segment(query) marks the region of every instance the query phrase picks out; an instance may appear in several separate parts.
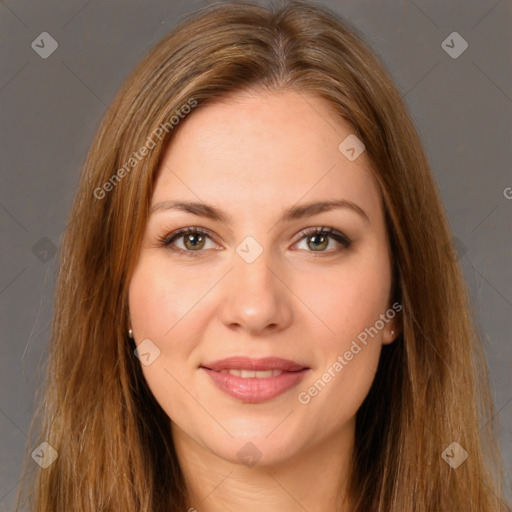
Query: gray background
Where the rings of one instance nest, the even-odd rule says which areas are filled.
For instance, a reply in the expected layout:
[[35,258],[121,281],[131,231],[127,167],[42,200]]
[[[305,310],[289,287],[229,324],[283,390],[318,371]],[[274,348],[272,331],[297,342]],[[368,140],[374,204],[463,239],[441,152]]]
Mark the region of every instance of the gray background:
[[[99,122],[116,91],[147,49],[179,22],[182,14],[204,7],[205,1],[37,1],[7,0],[0,3],[1,72],[0,76],[1,144],[0,228],[2,245],[0,267],[1,360],[0,365],[0,510],[8,510],[15,498],[24,447],[35,404],[34,394],[41,382],[41,367],[47,355],[56,263],[53,253],[59,242],[85,155]],[[407,0],[379,1],[323,1],[346,17],[364,33],[390,71],[406,101],[426,147],[456,237],[461,260],[481,326],[492,377],[492,387],[502,431],[502,446],[507,472],[507,496],[511,496],[512,444],[511,327],[512,323],[511,242],[512,200],[506,197],[507,187],[512,187],[511,93],[511,24],[512,0],[486,1]],[[47,60],[40,57],[30,45],[45,30],[58,42],[58,48]],[[455,30],[470,44],[467,50],[454,60],[440,45]]]

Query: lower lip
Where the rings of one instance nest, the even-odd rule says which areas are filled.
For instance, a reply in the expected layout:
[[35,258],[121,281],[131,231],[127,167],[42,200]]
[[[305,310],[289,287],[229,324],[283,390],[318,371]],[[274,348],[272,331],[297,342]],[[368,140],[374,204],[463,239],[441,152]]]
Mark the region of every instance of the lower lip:
[[309,369],[305,369],[293,372],[283,371],[279,376],[264,378],[258,378],[254,377],[244,378],[232,375],[228,373],[222,373],[202,367],[203,370],[209,375],[213,382],[220,390],[233,397],[247,403],[261,403],[272,399],[284,393],[297,385],[302,381]]

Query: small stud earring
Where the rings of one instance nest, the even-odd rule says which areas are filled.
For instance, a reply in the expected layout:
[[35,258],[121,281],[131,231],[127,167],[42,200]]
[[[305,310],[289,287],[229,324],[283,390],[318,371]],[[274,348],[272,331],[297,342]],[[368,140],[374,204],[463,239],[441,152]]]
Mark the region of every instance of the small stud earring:
[[391,330],[391,336],[394,336],[395,332],[394,330]]
[[128,331],[128,336],[131,338],[133,338],[133,330],[130,328]]

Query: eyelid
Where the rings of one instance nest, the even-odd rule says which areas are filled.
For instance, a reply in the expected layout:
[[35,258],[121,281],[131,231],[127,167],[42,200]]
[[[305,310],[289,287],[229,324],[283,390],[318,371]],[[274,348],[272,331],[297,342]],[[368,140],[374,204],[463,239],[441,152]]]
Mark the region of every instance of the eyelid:
[[214,237],[211,232],[207,229],[200,226],[189,226],[182,228],[178,229],[162,237],[158,237],[158,240],[161,244],[171,248],[173,250],[185,252],[190,253],[194,253],[205,252],[203,251],[185,251],[179,248],[171,247],[173,242],[178,239],[190,233],[196,233],[201,234],[206,236],[216,243]]
[[[352,245],[352,241],[348,236],[332,227],[309,226],[300,231],[295,237],[294,245],[309,236],[316,234],[326,235],[344,247],[341,249],[337,249],[325,251],[305,251],[315,254],[322,254],[329,255],[338,253],[345,249],[347,249]],[[200,226],[190,226],[178,229],[162,237],[158,237],[158,240],[161,244],[175,252],[182,255],[199,256],[205,250],[192,251],[184,250],[173,246],[173,242],[189,233],[198,233],[206,236],[218,245],[215,238],[209,230]]]
[[[321,234],[328,235],[339,243],[343,245],[347,248],[352,244],[352,240],[346,235],[342,232],[332,227],[327,226],[325,227],[314,226],[312,227],[305,228],[298,233],[296,237],[296,242],[294,242],[294,245],[305,237],[310,236],[314,234]],[[336,251],[318,251],[320,252],[331,253]],[[308,251],[311,252],[317,252],[315,251]]]

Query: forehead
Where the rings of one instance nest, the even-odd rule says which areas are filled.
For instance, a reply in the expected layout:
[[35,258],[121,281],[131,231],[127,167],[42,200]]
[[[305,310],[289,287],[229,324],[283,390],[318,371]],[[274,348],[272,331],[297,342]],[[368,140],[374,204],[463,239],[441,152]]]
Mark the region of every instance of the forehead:
[[179,198],[221,204],[235,215],[247,213],[247,209],[275,205],[290,205],[301,201],[344,198],[356,202],[365,210],[379,209],[380,197],[377,184],[371,173],[369,160],[364,151],[355,161],[350,161],[339,149],[340,142],[355,131],[351,125],[333,112],[325,101],[311,94],[292,91],[239,93],[230,98],[198,108],[183,121],[163,155],[154,193],[152,203]]

